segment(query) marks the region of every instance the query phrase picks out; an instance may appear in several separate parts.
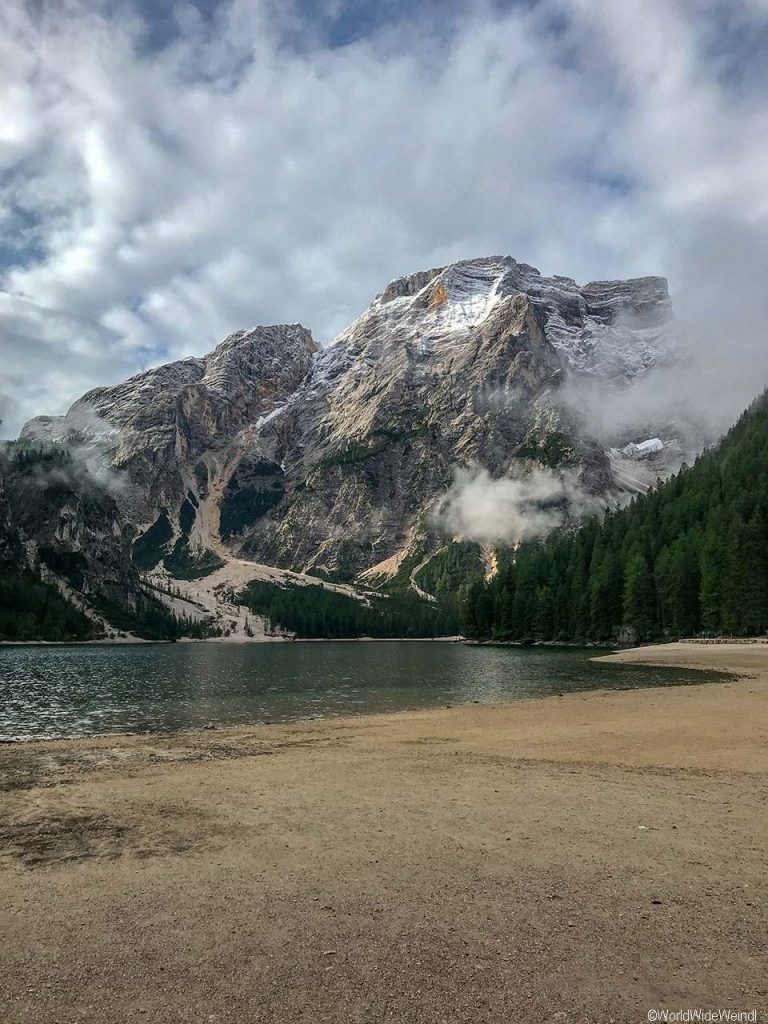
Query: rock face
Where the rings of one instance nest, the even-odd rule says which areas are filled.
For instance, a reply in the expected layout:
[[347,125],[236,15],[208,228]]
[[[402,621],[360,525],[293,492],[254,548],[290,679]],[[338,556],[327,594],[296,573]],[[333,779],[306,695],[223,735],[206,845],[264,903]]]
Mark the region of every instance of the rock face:
[[630,380],[674,356],[678,345],[666,283],[661,277],[579,286],[569,278],[547,276],[508,257],[491,257],[425,271],[392,282],[328,348],[319,352],[308,331],[298,325],[254,328],[231,335],[207,358],[184,360],[143,373],[119,385],[88,392],[63,418],[30,421],[24,438],[85,436],[100,447],[124,483],[115,494],[123,515],[144,538],[145,566],[193,563],[197,552],[223,560],[233,555],[301,571],[324,571],[349,580],[418,548],[428,552],[444,541],[432,512],[460,466],[477,465],[499,478],[534,460],[560,472],[567,467],[587,493],[606,494],[614,487],[605,439],[586,435],[558,399],[564,380],[585,375],[614,382]]
[[103,479],[90,474],[85,460],[87,456],[78,449],[55,448],[4,453],[0,457],[0,562],[14,566],[30,566],[47,579],[57,582],[66,594],[78,594],[96,610],[118,608],[129,615],[136,610],[142,591],[139,575],[131,562],[130,531]]
[[309,332],[299,325],[282,325],[234,332],[209,355],[167,364],[131,378],[118,385],[91,390],[73,405],[65,417],[31,420],[20,435],[27,439],[81,436],[101,441],[116,472],[125,474],[126,486],[121,489],[121,505],[137,523],[154,518],[162,505],[177,510],[188,489],[205,493],[212,464],[229,459],[228,446],[236,439],[243,443],[293,393],[309,371],[316,347]]
[[435,497],[447,491],[457,465],[482,465],[495,477],[509,474],[525,457],[576,468],[588,493],[609,492],[613,483],[602,440],[582,435],[557,398],[566,375],[585,374],[629,378],[673,354],[676,343],[666,282],[657,278],[588,285],[581,289],[567,278],[545,278],[532,268],[506,257],[464,262],[394,281],[317,359],[311,373],[283,412],[261,430],[253,446],[274,463],[285,467],[284,488],[289,499],[242,531],[239,550],[244,556],[303,569],[324,569],[351,578],[423,540],[428,548],[438,540],[431,514]]

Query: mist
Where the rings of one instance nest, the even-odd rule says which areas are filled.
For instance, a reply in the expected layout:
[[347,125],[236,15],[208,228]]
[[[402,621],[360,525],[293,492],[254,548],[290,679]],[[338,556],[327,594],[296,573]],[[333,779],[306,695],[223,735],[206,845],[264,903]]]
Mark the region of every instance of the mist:
[[572,414],[588,434],[610,446],[656,434],[678,438],[689,459],[719,439],[739,417],[746,407],[768,387],[768,289],[768,249],[758,210],[754,211],[754,225],[734,224],[732,220],[717,215],[688,233],[666,255],[666,265],[648,271],[668,274],[674,315],[674,340],[661,362],[636,376],[630,384],[568,374],[558,395],[563,409]]
[[124,493],[128,485],[128,474],[112,467],[111,452],[120,431],[103,418],[90,406],[79,403],[62,421],[56,421],[46,430],[44,426],[39,433],[30,435],[15,443],[21,449],[48,451],[61,454],[62,458],[33,462],[28,469],[31,479],[41,488],[57,484],[77,489],[94,488],[114,497]]
[[577,471],[569,469],[555,471],[537,466],[527,465],[519,468],[514,475],[494,479],[484,467],[459,468],[448,491],[439,502],[433,514],[433,521],[439,529],[455,538],[470,540],[486,545],[503,544],[513,545],[545,536],[568,522],[599,510],[603,504],[583,489]]

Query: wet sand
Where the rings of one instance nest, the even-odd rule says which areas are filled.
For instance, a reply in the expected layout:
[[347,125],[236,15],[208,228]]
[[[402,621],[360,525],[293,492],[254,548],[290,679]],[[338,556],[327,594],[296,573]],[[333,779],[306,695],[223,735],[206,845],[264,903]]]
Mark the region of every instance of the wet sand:
[[671,645],[615,655],[734,670],[749,677],[691,687],[582,694],[496,706],[470,705],[415,713],[172,735],[0,746],[0,1021],[9,1022],[347,1022],[643,1021],[651,1008],[768,1009],[765,953],[768,924],[768,648]]

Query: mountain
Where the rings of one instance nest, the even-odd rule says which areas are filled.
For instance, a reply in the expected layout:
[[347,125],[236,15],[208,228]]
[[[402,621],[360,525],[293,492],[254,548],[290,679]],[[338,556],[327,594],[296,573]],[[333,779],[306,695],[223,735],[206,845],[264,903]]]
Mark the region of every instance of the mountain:
[[758,635],[768,631],[768,392],[750,408],[716,447],[703,453],[694,464],[603,520],[592,520],[577,532],[521,547],[489,583],[477,580],[464,596],[461,612],[462,631],[474,638],[557,641],[669,640],[697,634]]
[[176,634],[166,609],[149,594],[131,560],[131,532],[103,480],[88,466],[86,450],[72,443],[68,446],[49,445],[32,448],[22,445],[10,445],[0,452],[0,639],[82,639],[129,630],[137,636],[163,640]]
[[590,493],[605,494],[614,487],[604,443],[581,430],[558,396],[567,374],[606,375],[627,381],[673,353],[676,338],[666,282],[658,278],[588,285],[580,289],[568,278],[544,278],[535,269],[505,257],[464,262],[394,281],[316,361],[310,374],[285,409],[261,430],[252,451],[284,469],[279,479],[287,497],[272,515],[247,524],[235,542],[246,557],[351,577],[385,571],[421,545],[427,553],[437,543],[430,514],[437,496],[447,491],[458,465],[483,466],[494,477],[506,476],[525,457],[577,467],[581,483]]
[[83,436],[104,446],[113,472],[124,475],[126,486],[121,489],[121,506],[137,525],[154,519],[160,506],[177,507],[190,490],[205,497],[210,484],[226,479],[233,465],[237,465],[269,414],[292,395],[309,372],[317,348],[308,331],[298,325],[254,328],[232,334],[206,357],[185,359],[149,370],[112,387],[96,388],[79,399],[63,417],[39,417],[24,425],[20,440],[64,440]]
[[[27,423],[20,437],[21,446],[84,445],[107,466],[109,494],[120,520],[113,530],[132,539],[133,562],[146,581],[178,589],[212,613],[221,602],[209,594],[233,590],[258,576],[307,586],[319,578],[376,589],[399,581],[419,592],[415,577],[452,537],[437,512],[460,466],[468,466],[501,480],[537,463],[553,475],[566,474],[582,494],[610,503],[629,490],[642,490],[681,457],[663,424],[636,424],[615,437],[600,436],[565,399],[565,387],[583,380],[616,390],[680,355],[681,346],[665,279],[656,277],[578,285],[568,277],[549,277],[509,257],[490,257],[420,272],[390,283],[361,316],[322,351],[301,324],[260,327],[232,334],[207,357],[186,359],[144,372],[118,385],[89,391],[62,417],[40,417]],[[228,602],[229,628],[242,635],[246,625],[236,603]],[[28,539],[37,533],[20,523]]]

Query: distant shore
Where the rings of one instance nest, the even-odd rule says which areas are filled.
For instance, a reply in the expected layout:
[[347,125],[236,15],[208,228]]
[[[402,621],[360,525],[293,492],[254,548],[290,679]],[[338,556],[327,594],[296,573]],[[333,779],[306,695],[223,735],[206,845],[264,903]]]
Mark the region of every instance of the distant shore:
[[719,639],[708,641],[699,639],[625,649],[592,659],[607,663],[640,664],[732,672],[745,677],[768,679],[768,642],[763,638],[729,640]]
[[[188,644],[217,643],[240,644],[342,642],[439,642],[464,643],[470,646],[507,646],[534,650],[538,648],[557,647],[573,647],[612,651],[622,661],[651,664],[674,664],[669,658],[669,652],[674,653],[682,647],[722,647],[727,650],[732,647],[768,646],[768,637],[695,639],[620,649],[610,642],[579,643],[575,642],[552,642],[529,644],[518,641],[482,641],[470,640],[460,635],[432,637],[304,637],[273,635],[258,638],[248,638],[241,636],[218,636],[203,638],[180,637],[176,640],[149,640],[131,635],[107,638],[99,638],[80,641],[74,640],[55,641],[37,640],[20,641],[14,640],[0,640],[0,647],[47,646],[70,646],[144,644],[166,644],[177,643]],[[678,666],[687,667],[718,668],[717,663],[695,663]],[[651,658],[643,652],[668,652]]]
[[649,1008],[767,1008],[768,990],[763,954],[768,900],[768,646],[675,644],[612,654],[606,659],[731,670],[743,678],[716,683],[623,691],[593,691],[494,706],[469,704],[434,710],[212,731],[26,743],[0,747],[0,895],[4,941],[0,950],[0,1016],[5,1024],[59,1019],[115,1024],[126,1022],[365,1020],[374,1024],[423,1020],[536,1022],[562,1020],[644,1020]]
[[306,637],[278,636],[254,639],[220,636],[202,639],[186,637],[182,637],[175,640],[152,640],[131,636],[127,637],[95,639],[80,641],[73,640],[61,641],[32,640],[26,641],[0,640],[0,647],[56,646],[83,646],[141,644],[198,644],[221,643],[243,645],[258,645],[274,643],[315,643],[319,642],[350,643],[364,642],[368,643],[387,642],[434,642],[455,643],[466,642],[462,636],[426,637],[325,637],[320,638]]

